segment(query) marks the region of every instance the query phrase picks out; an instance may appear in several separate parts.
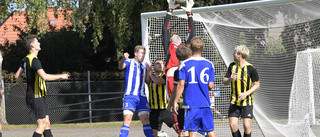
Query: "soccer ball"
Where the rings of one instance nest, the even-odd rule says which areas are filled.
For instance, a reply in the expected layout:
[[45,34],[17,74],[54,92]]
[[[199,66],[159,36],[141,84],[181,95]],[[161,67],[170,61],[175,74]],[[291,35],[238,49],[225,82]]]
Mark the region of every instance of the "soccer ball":
[[183,3],[187,0],[174,0],[178,3]]

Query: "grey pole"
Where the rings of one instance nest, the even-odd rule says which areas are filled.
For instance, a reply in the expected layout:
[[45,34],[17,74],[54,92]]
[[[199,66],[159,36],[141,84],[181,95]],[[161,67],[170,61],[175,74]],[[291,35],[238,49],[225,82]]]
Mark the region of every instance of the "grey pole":
[[90,71],[88,71],[88,90],[89,96],[88,94],[89,106],[89,111],[90,123],[92,123],[92,113],[91,98],[91,93],[90,95],[91,91],[91,86],[90,82],[91,84],[90,79]]

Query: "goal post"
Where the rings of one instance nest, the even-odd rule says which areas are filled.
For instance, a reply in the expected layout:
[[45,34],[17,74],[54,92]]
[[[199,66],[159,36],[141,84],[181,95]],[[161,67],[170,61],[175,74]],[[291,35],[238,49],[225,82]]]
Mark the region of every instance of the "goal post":
[[309,125],[316,125],[320,124],[319,122],[320,116],[320,89],[318,85],[320,84],[319,76],[320,74],[320,49],[309,49],[307,50],[298,52],[297,54],[295,70],[290,98],[290,104],[289,108],[292,112],[289,116],[289,123],[293,123],[302,121]]

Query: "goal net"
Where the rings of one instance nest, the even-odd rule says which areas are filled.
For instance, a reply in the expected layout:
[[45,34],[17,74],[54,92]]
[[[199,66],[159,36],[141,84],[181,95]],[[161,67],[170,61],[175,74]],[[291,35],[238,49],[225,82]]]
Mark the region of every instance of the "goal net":
[[[307,49],[317,49],[320,43],[320,2],[317,0],[266,0],[258,1],[207,7],[193,8],[194,19],[195,23],[196,35],[202,37],[205,43],[205,49],[202,54],[206,58],[213,62],[215,66],[216,75],[215,86],[215,108],[222,113],[222,117],[214,112],[215,132],[218,136],[231,136],[228,119],[226,119],[228,114],[230,91],[230,85],[224,86],[222,82],[228,66],[233,60],[233,53],[235,45],[246,44],[250,50],[250,55],[247,61],[254,65],[258,72],[260,80],[260,89],[255,92],[254,113],[255,118],[251,122],[252,136],[268,136],[273,137],[290,136],[314,136],[319,135],[320,127],[316,125],[319,120],[319,85],[319,57],[319,53],[315,52],[305,51]],[[147,50],[146,60],[153,61],[157,58],[161,58],[165,59],[162,43],[162,34],[161,29],[163,24],[166,11],[160,11],[158,12],[150,12],[141,14],[143,45]],[[183,40],[186,36],[188,28],[187,21],[187,16],[183,10],[174,10],[172,19],[170,23],[171,32],[178,32]],[[176,136],[173,130],[169,129],[164,126],[164,131],[171,136]],[[239,119],[239,128],[243,135],[242,119]],[[310,53],[308,56],[303,53]]]

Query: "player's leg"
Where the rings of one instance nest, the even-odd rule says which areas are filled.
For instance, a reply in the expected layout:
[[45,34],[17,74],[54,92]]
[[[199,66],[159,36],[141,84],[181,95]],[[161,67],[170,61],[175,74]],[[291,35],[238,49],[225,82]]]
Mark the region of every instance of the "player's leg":
[[[174,115],[170,112],[164,109],[162,111],[161,109],[160,115],[162,119],[166,124],[167,126],[174,129],[177,134],[179,134],[179,128],[177,122],[176,123],[174,120]],[[176,116],[176,121],[177,121],[177,117]]]
[[244,135],[244,137],[251,137],[251,120],[253,117],[253,106],[245,106],[247,107],[243,107],[241,111],[241,115],[243,119]]
[[149,116],[151,111],[150,107],[148,103],[148,101],[146,97],[140,97],[139,104],[137,105],[138,115],[143,125],[143,129],[144,133],[147,137],[153,137],[154,135],[151,127],[150,124]]
[[153,131],[150,125],[149,116],[149,112],[147,111],[140,111],[138,114],[141,121],[143,125],[143,130],[146,137],[154,137]]
[[202,116],[204,116],[200,113],[200,109],[198,108],[189,108],[191,109],[186,109],[184,125],[185,130],[189,132],[189,136],[192,137],[196,137],[198,129],[199,129],[201,122]]
[[251,137],[251,118],[243,118],[243,121],[244,131],[245,129],[244,133],[244,137]]
[[158,134],[161,129],[162,123],[162,121],[160,117],[160,113],[159,109],[151,109],[151,112],[149,117],[150,125],[152,129],[154,136],[154,137],[158,137]]
[[209,107],[205,108],[199,108],[199,114],[201,118],[200,121],[201,119],[201,124],[200,124],[198,129],[200,130],[198,131],[204,131],[206,132],[208,137],[216,137],[214,130],[214,124],[212,111],[213,110]]
[[189,137],[196,137],[197,136],[197,132],[191,131],[189,131]]
[[120,137],[127,137],[129,135],[130,125],[132,120],[133,112],[134,111],[128,110],[124,110],[124,118],[123,125],[120,132]]
[[136,107],[138,103],[139,98],[134,96],[126,95],[123,100],[123,114],[124,118],[123,125],[120,132],[120,137],[127,137],[129,135],[130,125],[132,120],[133,112],[134,112]]
[[46,118],[41,118],[43,119],[37,119],[37,127],[33,135],[33,137],[41,137],[46,127]]
[[33,135],[33,137],[41,137],[46,128],[46,122],[47,124],[46,116],[49,110],[47,110],[48,108],[44,97],[39,98],[31,99],[30,98],[31,104],[29,101],[28,107],[31,108],[33,108],[29,111],[31,119],[32,120],[36,120],[37,122],[37,127]]
[[46,100],[45,96],[43,99],[44,102],[43,102],[45,106],[46,120],[46,127],[43,133],[44,137],[52,137],[53,136],[51,130],[50,125],[51,127],[51,124],[49,118],[49,113],[50,113]]
[[49,115],[46,115],[46,127],[43,133],[44,137],[53,137],[50,126],[51,124],[50,125]]
[[240,111],[239,107],[238,107],[235,105],[231,104],[229,108],[229,123],[232,134],[233,137],[241,137],[241,134],[238,128],[238,120],[240,115]]
[[189,132],[186,131],[186,132],[183,131],[184,127],[185,112],[185,109],[180,109],[179,108],[177,117],[178,119],[178,124],[180,132],[179,135],[180,137],[184,137],[189,136]]

